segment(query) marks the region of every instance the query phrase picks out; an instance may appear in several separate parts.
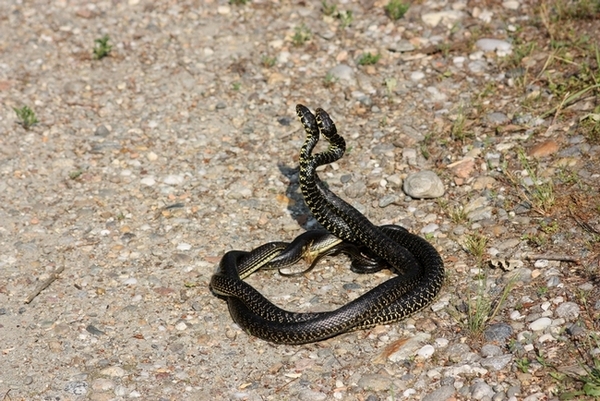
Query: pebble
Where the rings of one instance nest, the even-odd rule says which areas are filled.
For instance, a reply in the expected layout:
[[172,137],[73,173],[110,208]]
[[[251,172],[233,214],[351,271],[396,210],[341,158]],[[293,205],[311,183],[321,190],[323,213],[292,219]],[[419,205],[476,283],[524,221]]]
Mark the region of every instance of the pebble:
[[421,398],[421,401],[444,401],[452,399],[456,391],[453,385],[443,385],[432,392],[428,394]]
[[486,397],[493,398],[494,392],[491,386],[484,381],[480,379],[475,379],[475,383],[470,387],[471,397],[476,400],[482,400]]
[[107,391],[112,389],[115,387],[115,383],[112,381],[108,379],[104,378],[98,378],[92,382],[91,388],[95,391]]
[[486,115],[486,119],[489,123],[493,125],[497,125],[504,124],[510,121],[510,120],[506,114],[499,112],[491,112]]
[[558,317],[563,318],[568,321],[576,320],[579,316],[580,310],[579,306],[576,303],[568,301],[570,302],[565,302],[561,304],[556,308],[555,312]]
[[126,375],[127,373],[124,369],[118,366],[111,366],[101,370],[99,374],[110,377],[122,377]]
[[97,127],[94,133],[95,136],[106,137],[110,134],[110,132],[108,128],[104,125],[101,125]]
[[393,42],[388,48],[390,51],[395,52],[410,52],[414,50],[415,49],[414,45],[410,42],[406,40],[400,40]]
[[408,175],[404,181],[403,188],[404,192],[412,198],[421,199],[437,198],[443,196],[445,192],[444,184],[441,180],[433,171],[424,170],[419,172]]
[[541,331],[545,329],[551,325],[552,321],[550,318],[546,317],[542,317],[534,321],[529,324],[529,329],[533,331]]
[[187,243],[182,243],[184,242],[180,243],[179,243],[176,248],[181,251],[187,251],[192,249],[192,245]]
[[539,158],[549,156],[555,153],[559,150],[559,146],[557,142],[553,140],[548,140],[541,143],[535,145],[528,150],[528,155],[532,157]]
[[366,390],[377,391],[385,391],[389,390],[392,385],[392,380],[389,376],[385,376],[381,374],[366,374],[361,377],[356,385]]
[[390,362],[397,362],[405,360],[413,356],[417,350],[422,347],[422,343],[429,340],[431,336],[429,333],[419,332],[402,344],[402,346],[386,357]]
[[490,357],[497,356],[502,354],[502,350],[499,346],[492,344],[486,344],[482,346],[480,351],[481,355],[485,358]]
[[481,49],[483,51],[487,52],[492,51],[496,51],[501,52],[505,54],[510,53],[512,46],[511,44],[503,40],[494,39],[486,38],[478,39],[475,44],[477,48]]
[[450,164],[447,167],[453,172],[456,177],[461,178],[466,178],[470,177],[473,172],[475,168],[475,162],[474,158],[470,157],[465,158]]
[[145,177],[140,180],[140,183],[147,186],[152,186],[156,184],[156,182],[155,177],[150,175]]
[[388,194],[383,197],[379,200],[378,205],[381,208],[383,208],[399,201],[400,199],[398,195],[392,194]]
[[431,357],[434,353],[435,352],[435,348],[431,345],[427,344],[417,351],[417,355],[423,357],[421,358],[427,359]]
[[505,368],[508,364],[512,362],[513,356],[509,354],[505,354],[507,355],[494,356],[483,359],[480,362],[481,366],[490,370],[495,371],[500,371]]
[[184,181],[184,176],[179,174],[172,174],[174,175],[169,175],[165,176],[162,180],[162,182],[168,185],[176,186],[177,185],[181,185]]
[[335,79],[345,81],[352,84],[356,83],[355,72],[351,67],[346,64],[339,64],[332,68],[328,71],[328,75],[332,76]]
[[507,0],[502,2],[502,6],[507,9],[513,10],[517,10],[520,6],[520,2],[517,0]]
[[430,223],[423,227],[420,231],[423,234],[427,234],[437,232],[435,231],[439,230],[439,225],[434,223]]
[[75,382],[70,382],[65,385],[64,390],[65,391],[71,394],[78,395],[85,395],[87,392],[88,387],[88,383],[87,382],[79,381],[73,381]]
[[457,21],[463,18],[464,13],[458,10],[447,10],[444,11],[424,13],[421,17],[424,22],[432,27],[436,26],[442,22],[447,26],[451,26]]
[[425,79],[425,73],[424,73],[421,71],[415,71],[410,74],[410,78],[411,80],[416,82],[422,80],[424,77]]
[[484,337],[486,341],[490,342],[494,341],[500,343],[501,343],[508,338],[513,335],[513,328],[509,324],[505,323],[495,323],[488,326],[484,331]]

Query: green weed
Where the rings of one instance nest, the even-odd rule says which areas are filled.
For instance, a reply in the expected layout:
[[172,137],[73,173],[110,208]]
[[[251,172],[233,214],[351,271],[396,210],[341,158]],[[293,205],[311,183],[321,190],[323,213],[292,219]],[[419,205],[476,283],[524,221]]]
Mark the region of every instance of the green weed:
[[273,67],[276,63],[277,59],[274,57],[263,55],[261,58],[261,62],[262,66],[266,68],[270,68]]
[[295,28],[295,32],[292,38],[292,42],[294,46],[298,47],[303,45],[308,41],[309,41],[312,35],[311,31],[310,30],[305,24],[301,24],[301,25]]
[[391,0],[384,8],[386,13],[391,19],[395,21],[403,17],[409,9],[410,5],[409,3],[405,3],[399,0]]
[[381,58],[381,54],[377,53],[379,54],[374,55],[369,52],[368,52],[364,54],[359,58],[358,63],[360,65],[373,65],[377,63],[380,59]]
[[102,38],[96,39],[94,40],[94,44],[93,53],[95,59],[99,60],[109,55],[112,49],[112,45],[109,45],[108,43],[110,39],[109,35],[105,34]]
[[27,130],[32,126],[38,123],[39,121],[36,116],[32,109],[27,106],[24,106],[20,108],[13,108],[16,114],[19,121],[17,122],[20,124]]
[[323,0],[321,4],[322,4],[322,11],[324,15],[329,16],[333,16],[335,15],[337,10],[337,6],[334,4],[329,4],[324,0]]

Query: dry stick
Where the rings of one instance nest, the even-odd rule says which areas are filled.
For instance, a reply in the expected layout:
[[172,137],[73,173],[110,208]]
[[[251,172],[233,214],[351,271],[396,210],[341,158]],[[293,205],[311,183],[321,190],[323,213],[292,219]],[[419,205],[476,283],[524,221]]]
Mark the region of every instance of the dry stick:
[[51,273],[49,278],[43,282],[39,284],[31,294],[25,299],[24,304],[28,304],[53,282],[57,279],[60,274],[64,269],[64,265],[58,268]]
[[567,255],[561,254],[530,254],[525,256],[526,259],[531,260],[552,260],[570,262],[579,263],[579,259],[575,257]]

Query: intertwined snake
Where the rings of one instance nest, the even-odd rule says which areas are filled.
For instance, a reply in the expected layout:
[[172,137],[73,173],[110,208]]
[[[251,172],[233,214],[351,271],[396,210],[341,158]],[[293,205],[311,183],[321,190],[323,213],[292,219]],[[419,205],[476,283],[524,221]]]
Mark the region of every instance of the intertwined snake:
[[[298,105],[296,110],[307,136],[299,157],[299,178],[301,190],[307,205],[316,219],[328,231],[309,231],[296,238],[292,243],[280,242],[268,243],[251,251],[230,251],[225,254],[211,280],[211,291],[226,298],[230,312],[235,322],[250,334],[275,343],[299,344],[319,341],[349,331],[398,321],[420,310],[431,303],[440,291],[444,278],[443,260],[433,246],[427,241],[398,226],[375,226],[363,215],[328,189],[318,177],[315,168],[339,160],[345,152],[345,141],[337,132],[335,125],[325,110],[317,109],[313,115],[304,105]],[[260,269],[287,267],[305,256],[315,262],[324,255],[334,255],[340,253],[347,253],[353,259],[353,270],[364,273],[375,271],[387,266],[396,271],[397,275],[336,310],[316,313],[299,313],[286,311],[274,305],[242,279]],[[327,151],[311,154],[322,134],[329,144]]]

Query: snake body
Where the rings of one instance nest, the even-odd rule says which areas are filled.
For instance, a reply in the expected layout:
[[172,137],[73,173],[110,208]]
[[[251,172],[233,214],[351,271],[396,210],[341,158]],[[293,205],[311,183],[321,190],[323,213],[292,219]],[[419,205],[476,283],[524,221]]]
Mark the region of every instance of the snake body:
[[[268,243],[250,252],[232,251],[225,254],[210,282],[213,292],[226,298],[232,318],[246,331],[258,337],[277,343],[298,344],[319,341],[349,331],[398,321],[420,310],[432,302],[440,291],[444,277],[443,262],[435,248],[428,242],[398,226],[375,226],[363,215],[327,188],[317,175],[316,168],[337,160],[343,156],[346,142],[337,132],[336,126],[324,110],[318,108],[313,115],[305,106],[298,105],[296,111],[306,133],[306,140],[300,152],[299,165],[300,187],[307,205],[317,220],[327,231],[304,233],[291,243],[279,242]],[[333,311],[313,313],[289,312],[274,305],[242,279],[259,269],[285,267],[310,254],[316,260],[327,254],[346,252],[352,259],[356,270],[360,272],[377,271],[385,265],[396,271],[397,275],[345,305]],[[326,151],[311,154],[321,133],[330,145]]]

